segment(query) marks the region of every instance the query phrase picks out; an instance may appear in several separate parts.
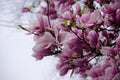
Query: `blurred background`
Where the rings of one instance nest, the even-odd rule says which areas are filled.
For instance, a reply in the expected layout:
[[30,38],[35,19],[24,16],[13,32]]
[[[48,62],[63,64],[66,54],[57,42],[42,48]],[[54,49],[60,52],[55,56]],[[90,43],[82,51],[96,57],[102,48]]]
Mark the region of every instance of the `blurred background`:
[[31,56],[33,52],[32,51],[32,47],[34,46],[33,37],[32,35],[26,35],[26,32],[22,30],[19,30],[17,25],[21,24],[25,26],[27,26],[29,25],[29,21],[34,15],[30,13],[22,13],[21,10],[23,6],[27,6],[31,4],[31,3],[36,0],[0,0],[0,80],[83,80],[76,75],[72,75],[74,76],[70,77],[70,73],[63,77],[59,76],[59,71],[56,70],[56,65],[58,61],[58,59],[52,56],[44,58],[43,60],[39,61],[37,61]]

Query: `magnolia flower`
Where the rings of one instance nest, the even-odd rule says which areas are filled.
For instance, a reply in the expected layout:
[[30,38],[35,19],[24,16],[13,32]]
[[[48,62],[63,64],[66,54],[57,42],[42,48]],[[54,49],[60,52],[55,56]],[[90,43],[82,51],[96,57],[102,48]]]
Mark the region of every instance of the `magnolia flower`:
[[104,73],[104,69],[103,69],[99,66],[91,68],[89,72],[87,74],[92,77],[94,78],[98,78],[98,77],[103,75]]
[[76,55],[73,51],[68,48],[65,49],[64,48],[61,54],[58,54],[58,56],[60,59],[60,61],[57,65],[57,69],[61,70],[60,71],[60,75],[62,76],[64,75],[69,71],[67,70],[73,69],[73,66],[69,63],[69,59],[73,57],[75,56],[73,55]]
[[114,2],[110,2],[110,4],[106,4],[104,10],[103,10],[105,14],[115,14],[117,9],[120,9],[120,5],[119,7],[120,3],[120,1],[117,1],[117,0],[113,3]]
[[81,11],[81,7],[79,3],[75,3],[72,7],[73,14],[75,15],[79,15],[80,11]]
[[103,19],[103,18],[100,11],[98,10],[93,11],[95,12],[88,12],[84,14],[83,13],[81,17],[77,16],[78,24],[79,22],[80,27],[87,27],[94,26],[98,24],[102,23]]
[[107,47],[102,47],[102,49],[100,50],[103,55],[114,56],[117,54],[117,53],[114,48],[109,47],[105,46]]
[[43,36],[38,39],[40,40],[37,40],[36,44],[33,48],[34,53],[33,55],[37,60],[41,60],[44,56],[54,55],[53,54],[52,50],[53,52],[56,46],[55,43],[56,45],[55,41],[56,42],[54,38],[49,32],[45,32]]
[[29,33],[39,35],[45,32],[46,31],[50,30],[48,21],[47,16],[40,15],[36,16],[38,17],[36,21],[35,19],[36,23],[33,24],[32,27],[29,28]]
[[62,18],[66,20],[71,20],[73,15],[70,11],[66,11],[62,14]]
[[117,0],[113,2],[110,2],[110,4],[106,4],[103,10],[103,14],[105,15],[104,23],[107,27],[108,26],[116,24],[119,25],[120,19],[120,9],[119,11],[120,7],[119,4],[120,6],[120,1],[118,0],[117,2]]
[[116,73],[117,75],[117,69],[114,67],[108,67],[107,69],[106,67],[105,74],[105,80],[112,80],[114,77]]
[[89,32],[87,38],[91,46],[95,47],[97,45],[98,41],[98,37],[97,33],[93,30]]

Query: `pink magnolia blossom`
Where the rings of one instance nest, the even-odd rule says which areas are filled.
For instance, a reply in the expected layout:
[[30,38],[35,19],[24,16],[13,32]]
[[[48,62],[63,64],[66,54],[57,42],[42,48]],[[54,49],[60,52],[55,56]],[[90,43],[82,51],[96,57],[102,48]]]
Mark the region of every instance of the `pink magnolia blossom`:
[[37,40],[36,44],[33,48],[34,54],[33,55],[37,60],[41,60],[44,56],[47,56],[52,55],[52,51],[54,50],[56,46],[55,45],[55,40],[53,36],[48,32],[44,32],[46,33],[41,37],[40,36],[39,40]]
[[31,29],[29,30],[34,32],[34,30],[36,30],[40,29],[42,31],[46,28],[50,27],[49,26],[47,16],[39,15],[38,14],[37,20],[37,24],[35,24],[30,28]]
[[117,54],[114,48],[108,47],[102,47],[101,52],[103,55],[113,56]]
[[91,68],[89,72],[87,74],[90,76],[94,78],[98,78],[98,77],[103,75],[104,73],[104,69],[103,69],[100,67],[94,67],[92,68]]
[[73,14],[75,15],[79,15],[79,14],[81,11],[81,7],[79,3],[75,3],[72,7]]
[[110,4],[106,4],[104,9],[104,13],[107,14],[115,14],[117,9],[120,9],[120,5],[119,7],[120,3],[119,0],[117,2],[117,0],[113,3],[114,2],[110,2]]
[[116,71],[115,67],[108,67],[105,71],[105,80],[112,80],[116,73],[117,73],[117,69]]
[[62,14],[62,18],[66,20],[71,20],[72,19],[72,15],[74,15],[69,11],[67,11]]
[[78,15],[77,19],[79,23],[80,27],[87,27],[94,26],[98,24],[102,23],[103,19],[102,15],[101,15],[100,11],[96,10],[93,12],[88,12],[84,14],[80,17]]
[[91,46],[95,47],[97,45],[98,41],[98,36],[96,32],[92,30],[92,31],[89,32],[87,38]]

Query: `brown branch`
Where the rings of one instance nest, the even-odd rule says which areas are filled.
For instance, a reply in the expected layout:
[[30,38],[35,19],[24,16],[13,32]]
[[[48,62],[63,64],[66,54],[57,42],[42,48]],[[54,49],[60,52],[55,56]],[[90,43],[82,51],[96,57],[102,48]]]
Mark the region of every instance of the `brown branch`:
[[50,5],[48,4],[51,3],[47,0],[47,12],[48,10],[47,14],[48,22],[51,29],[50,17],[49,12]]

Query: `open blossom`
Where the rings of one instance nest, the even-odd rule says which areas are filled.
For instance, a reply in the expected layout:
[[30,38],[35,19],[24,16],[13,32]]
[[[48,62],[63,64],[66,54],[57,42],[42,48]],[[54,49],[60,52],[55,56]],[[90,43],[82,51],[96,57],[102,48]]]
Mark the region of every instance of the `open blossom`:
[[117,9],[120,9],[120,5],[119,7],[120,3],[120,2],[116,0],[113,4],[113,2],[110,2],[110,4],[106,4],[104,9],[104,13],[107,14],[115,14]]
[[68,71],[73,69],[73,66],[69,63],[69,59],[75,55],[77,54],[73,53],[70,49],[66,49],[62,52],[63,53],[58,55],[58,56],[60,60],[60,61],[57,65],[57,69],[61,70],[60,71],[60,75],[62,76],[66,74],[67,74]]
[[48,32],[45,32],[45,34],[37,40],[36,44],[33,48],[34,53],[33,56],[38,60],[42,59],[44,56],[48,56],[54,54],[52,52],[55,48],[56,47],[55,44],[55,40],[53,36]]
[[43,33],[49,29],[49,26],[47,16],[39,15],[37,20],[35,25],[34,23],[33,26],[29,28],[29,32],[32,34],[35,34],[33,33],[38,34]]
[[103,14],[105,15],[104,24],[105,22],[106,26],[109,26],[115,24],[119,25],[120,17],[120,9],[119,11],[120,7],[119,4],[120,6],[120,1],[118,0],[117,2],[117,0],[113,2],[110,2],[110,4],[106,4],[103,10],[104,13]]
[[79,15],[79,14],[81,11],[81,7],[79,3],[75,3],[72,7],[73,14],[75,15]]
[[88,75],[93,77],[94,78],[99,78],[97,77],[102,76],[103,73],[104,75],[104,69],[103,69],[99,66],[97,67],[90,68],[92,69],[87,73]]
[[73,52],[68,48],[69,49],[65,49],[61,52],[63,53],[58,55],[58,56],[60,59],[60,63],[57,64],[57,67],[60,71],[60,75],[62,75],[62,76],[66,74],[67,74],[67,73],[69,69],[73,69],[73,66],[69,63],[69,59],[75,56],[77,54]]
[[106,67],[105,74],[105,80],[112,80],[114,77],[116,73],[117,75],[117,69],[114,67],[108,67],[107,69]]
[[62,18],[66,20],[71,20],[73,15],[70,11],[67,11],[62,14]]
[[98,24],[102,23],[103,19],[103,18],[100,11],[98,10],[93,11],[95,12],[90,12],[84,13],[81,17],[77,16],[77,19],[79,23],[80,27],[87,27],[94,26]]
[[91,13],[90,18],[90,19],[89,23],[98,24],[102,23],[103,19],[101,12],[97,10],[95,10],[95,11]]
[[116,51],[114,48],[109,47],[105,46],[107,47],[102,47],[101,52],[103,55],[114,56],[118,53]]
[[83,53],[83,42],[78,39],[78,38],[71,36],[71,39],[65,42],[64,45],[66,47],[68,47],[72,50],[77,53]]
[[[84,58],[76,59],[76,57],[80,56],[81,53],[77,54],[79,53],[76,53],[70,49],[69,48],[65,48],[67,49],[64,49],[62,53],[57,56],[60,58],[60,63],[58,63],[57,67],[60,71],[60,75],[62,76],[66,74],[67,74],[68,70],[73,70],[74,68],[74,73],[79,74],[79,72],[82,76],[84,74],[85,77],[86,75],[86,73],[85,72],[91,68],[91,66],[89,63],[87,66],[86,62],[87,64],[87,58]],[[82,72],[84,73],[81,73]]]

